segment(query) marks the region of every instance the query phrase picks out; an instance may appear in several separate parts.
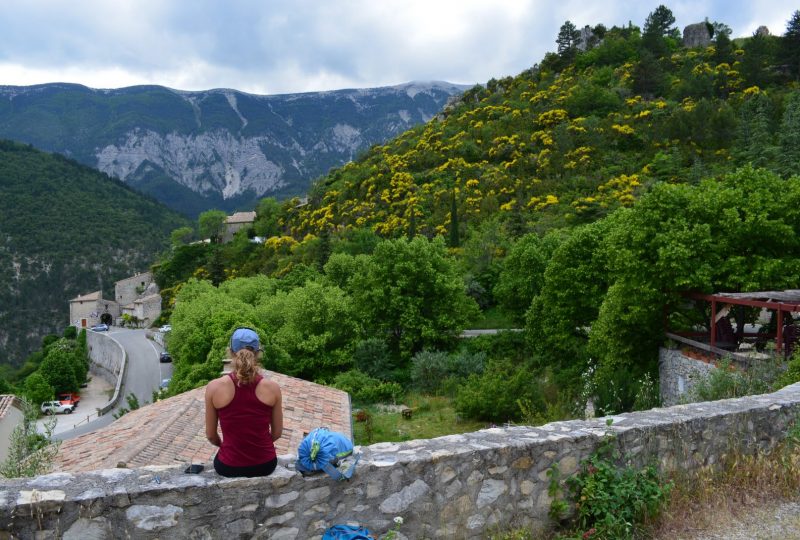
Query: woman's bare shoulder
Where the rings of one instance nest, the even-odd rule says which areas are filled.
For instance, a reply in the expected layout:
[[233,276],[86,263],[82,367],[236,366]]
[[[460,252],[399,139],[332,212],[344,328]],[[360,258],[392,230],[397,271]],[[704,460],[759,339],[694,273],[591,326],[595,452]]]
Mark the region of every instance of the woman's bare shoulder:
[[280,393],[280,386],[274,381],[265,377],[260,380],[258,385],[264,388],[268,389],[272,392]]
[[225,375],[219,377],[208,382],[206,389],[207,393],[212,392],[221,387],[227,386],[230,382],[232,384],[230,377]]

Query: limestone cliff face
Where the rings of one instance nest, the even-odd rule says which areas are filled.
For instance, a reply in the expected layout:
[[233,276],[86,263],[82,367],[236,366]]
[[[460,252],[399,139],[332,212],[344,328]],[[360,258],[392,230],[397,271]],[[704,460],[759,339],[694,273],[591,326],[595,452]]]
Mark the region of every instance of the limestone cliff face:
[[126,182],[175,208],[190,214],[212,207],[231,209],[263,196],[302,194],[313,179],[349,161],[371,145],[382,142],[438,114],[450,98],[467,87],[440,82],[416,82],[391,87],[266,96],[254,95],[227,89],[187,92],[152,85],[111,90],[97,90],[70,84],[54,84],[25,87],[0,86],[0,137],[23,141],[44,150],[62,153]]
[[[148,173],[154,165],[162,170],[177,183],[199,193],[219,192],[225,200],[250,189],[259,195],[273,191],[285,185],[283,178],[285,171],[280,165],[268,159],[260,147],[271,142],[269,137],[236,137],[228,131],[222,130],[194,135],[173,133],[163,135],[151,130],[144,130],[136,128],[127,133],[125,139],[117,144],[109,144],[97,152],[97,168],[110,175],[128,181],[139,173]],[[140,169],[146,162],[151,168]]]

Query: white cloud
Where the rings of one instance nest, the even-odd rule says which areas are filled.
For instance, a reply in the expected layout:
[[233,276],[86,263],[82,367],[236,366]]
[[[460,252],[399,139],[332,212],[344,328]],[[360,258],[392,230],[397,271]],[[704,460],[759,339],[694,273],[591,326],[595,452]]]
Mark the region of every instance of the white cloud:
[[[256,93],[273,93],[387,85],[413,80],[437,79],[463,83],[484,82],[490,78],[516,74],[534,64],[555,47],[554,41],[560,25],[568,19],[579,25],[624,25],[630,21],[639,26],[656,6],[623,0],[588,2],[584,0],[492,0],[235,0],[227,3],[214,0],[75,0],[71,2],[56,0],[9,1],[0,3],[0,35],[4,36],[0,57],[0,84],[27,84],[57,81],[75,82],[94,87],[116,87],[137,84],[157,84],[191,90],[226,86]],[[784,1],[677,0],[666,4],[674,11],[679,27],[708,18],[731,25],[735,36],[750,35],[759,25],[767,25],[774,34],[781,34],[795,7]]]

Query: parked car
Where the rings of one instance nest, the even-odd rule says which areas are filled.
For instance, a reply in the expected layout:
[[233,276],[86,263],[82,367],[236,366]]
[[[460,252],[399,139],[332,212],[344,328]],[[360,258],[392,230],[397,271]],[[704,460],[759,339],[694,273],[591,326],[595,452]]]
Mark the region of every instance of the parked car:
[[91,330],[96,332],[107,331],[109,330],[109,326],[106,324],[99,324],[94,326],[93,327],[92,325]]
[[57,395],[57,400],[61,403],[67,405],[72,405],[76,408],[81,400],[80,395],[76,393],[66,392],[68,393],[62,393]]
[[58,401],[47,401],[42,403],[40,409],[43,414],[71,414],[75,408],[73,404],[63,404]]
[[160,355],[160,362],[163,363],[167,363],[172,362],[172,358],[170,354],[167,352],[162,352]]
[[171,325],[167,324],[160,327],[159,330],[161,333],[165,333],[171,331]]

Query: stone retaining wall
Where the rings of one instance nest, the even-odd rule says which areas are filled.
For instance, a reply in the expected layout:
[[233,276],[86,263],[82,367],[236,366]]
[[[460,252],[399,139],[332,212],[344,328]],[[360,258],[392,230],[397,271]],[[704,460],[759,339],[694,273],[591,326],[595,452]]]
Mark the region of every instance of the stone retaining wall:
[[91,361],[90,370],[93,375],[98,375],[115,387],[115,391],[108,403],[99,411],[99,415],[106,414],[114,407],[119,399],[127,361],[127,354],[122,345],[107,334],[99,332],[86,331],[88,353]]
[[80,474],[58,473],[31,479],[0,482],[0,530],[21,538],[223,538],[318,539],[328,525],[353,521],[367,525],[375,534],[386,534],[397,515],[404,519],[399,538],[486,538],[492,531],[521,526],[543,529],[550,526],[547,469],[556,464],[564,478],[576,471],[581,460],[594,450],[607,432],[613,433],[623,456],[636,466],[653,463],[664,471],[683,471],[716,464],[734,449],[747,453],[771,449],[785,437],[786,429],[800,416],[800,382],[773,394],[707,403],[699,403],[615,416],[610,428],[604,419],[558,422],[536,428],[518,427],[489,429],[467,434],[393,444],[383,443],[362,448],[363,457],[351,482],[337,483],[326,476],[301,477],[284,460],[270,478],[222,479],[208,465],[202,475],[185,475],[181,468],[113,469]]
[[706,378],[711,371],[718,369],[714,365],[684,356],[679,349],[659,348],[659,384],[661,401],[664,406],[670,406],[679,403],[682,396],[691,390],[700,380]]

